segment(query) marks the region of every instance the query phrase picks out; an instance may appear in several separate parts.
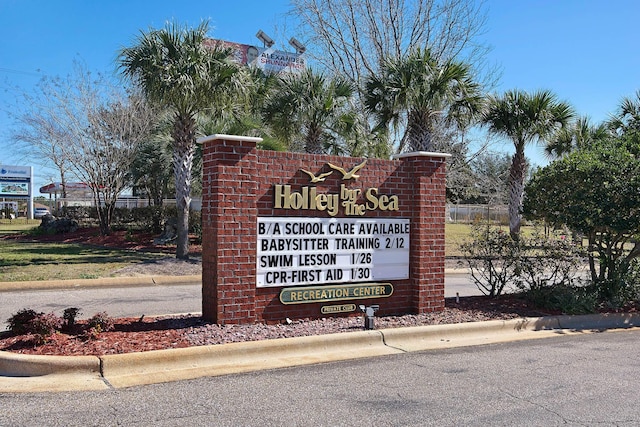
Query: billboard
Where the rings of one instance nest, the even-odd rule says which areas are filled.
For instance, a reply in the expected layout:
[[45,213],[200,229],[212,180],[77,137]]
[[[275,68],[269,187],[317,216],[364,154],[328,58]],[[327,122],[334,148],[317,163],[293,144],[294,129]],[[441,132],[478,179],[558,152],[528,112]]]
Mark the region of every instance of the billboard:
[[30,184],[32,177],[32,170],[30,166],[0,165],[0,196],[5,197],[30,197]]
[[29,196],[29,182],[13,181],[0,181],[0,196]]
[[232,49],[234,60],[243,65],[254,66],[262,70],[266,73],[276,74],[285,73],[299,73],[305,69],[306,64],[306,60],[303,54],[282,51],[271,48],[263,48],[251,45],[242,44],[221,40],[209,39],[204,42],[210,46],[220,45],[224,47]]

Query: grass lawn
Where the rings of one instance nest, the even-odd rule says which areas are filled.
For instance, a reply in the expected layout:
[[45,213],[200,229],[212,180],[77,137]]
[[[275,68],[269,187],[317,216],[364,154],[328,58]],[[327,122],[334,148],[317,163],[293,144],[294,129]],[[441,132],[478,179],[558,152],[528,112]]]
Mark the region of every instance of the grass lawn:
[[40,219],[29,220],[21,218],[12,220],[6,219],[0,219],[0,235],[13,234],[21,233],[32,229],[38,227],[41,222]]
[[155,254],[92,247],[78,244],[40,243],[20,242],[5,240],[0,240],[0,282],[26,281],[33,280],[85,279],[113,276],[116,270],[131,264],[159,257]]
[[459,248],[460,244],[464,243],[468,239],[471,229],[471,225],[467,224],[461,224],[447,223],[445,226],[445,254],[447,257],[458,256],[462,255]]

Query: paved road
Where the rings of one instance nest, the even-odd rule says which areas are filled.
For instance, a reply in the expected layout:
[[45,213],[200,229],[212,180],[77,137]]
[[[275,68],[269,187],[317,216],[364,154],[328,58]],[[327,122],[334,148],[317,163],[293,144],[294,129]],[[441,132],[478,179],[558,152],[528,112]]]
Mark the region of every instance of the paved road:
[[445,276],[445,297],[455,297],[457,293],[460,297],[465,296],[484,295],[482,293],[473,282],[469,274],[465,273],[452,273]]
[[311,366],[104,391],[43,394],[0,394],[0,426],[112,426],[119,425],[152,426],[214,425],[219,426],[559,426],[640,426],[640,406],[637,399],[640,376],[640,330],[576,335],[504,344],[414,353]]
[[[79,318],[86,318],[104,310],[112,317],[134,317],[173,313],[201,313],[201,285],[180,285],[172,286],[162,285],[158,286],[119,288],[80,288],[61,290],[0,292],[0,330],[6,330],[6,320],[18,311],[25,308],[29,308],[47,313],[52,311],[61,316],[64,309],[70,307],[78,307],[83,311]],[[477,295],[481,294],[466,274],[454,274],[446,276],[445,283],[445,296],[455,296],[458,292],[460,296]]]
[[64,309],[70,307],[77,307],[81,309],[80,318],[88,318],[99,312],[106,311],[111,317],[134,317],[173,313],[201,313],[201,285],[178,285],[174,286],[164,285],[159,286],[99,288],[80,288],[70,289],[0,292],[0,321],[2,330],[6,328],[6,320],[20,309],[29,308],[47,313],[52,311],[61,316]]

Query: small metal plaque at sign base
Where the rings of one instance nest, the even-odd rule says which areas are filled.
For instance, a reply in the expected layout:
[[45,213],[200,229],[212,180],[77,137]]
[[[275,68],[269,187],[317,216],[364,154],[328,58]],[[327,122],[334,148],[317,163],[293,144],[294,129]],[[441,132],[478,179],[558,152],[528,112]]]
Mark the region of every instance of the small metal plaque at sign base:
[[342,313],[353,312],[357,309],[355,304],[343,304],[341,305],[334,305],[322,306],[321,309],[321,313],[324,314],[333,314]]
[[310,303],[329,302],[345,300],[380,298],[390,297],[393,292],[393,287],[391,283],[362,283],[358,284],[338,285],[310,286],[283,288],[280,293],[280,302],[285,305]]

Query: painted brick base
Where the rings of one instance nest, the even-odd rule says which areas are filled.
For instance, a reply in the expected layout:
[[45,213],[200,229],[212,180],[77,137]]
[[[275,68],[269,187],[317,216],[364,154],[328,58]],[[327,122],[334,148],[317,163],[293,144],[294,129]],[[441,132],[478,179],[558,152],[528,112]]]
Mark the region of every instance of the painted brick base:
[[[203,243],[202,312],[205,320],[221,324],[232,324],[262,322],[279,322],[285,319],[328,317],[320,312],[322,303],[283,305],[279,300],[280,288],[256,288],[257,237],[257,218],[273,216],[329,216],[323,212],[274,209],[274,184],[285,184],[295,188],[310,185],[309,177],[299,170],[304,169],[317,175],[329,171],[328,162],[348,170],[365,159],[359,158],[257,150],[256,145],[260,138],[214,135],[198,141],[203,144],[203,182],[202,211]],[[393,217],[410,219],[409,280],[391,281],[394,293],[385,299],[359,300],[355,304],[380,304],[378,315],[395,315],[439,311],[444,308],[445,188],[445,155],[430,153],[408,153],[395,160],[368,159],[357,180],[343,181],[339,174],[333,174],[316,184],[318,193],[337,193],[342,183],[354,188],[378,188],[380,193],[398,195],[399,211],[368,211],[365,217]]]

